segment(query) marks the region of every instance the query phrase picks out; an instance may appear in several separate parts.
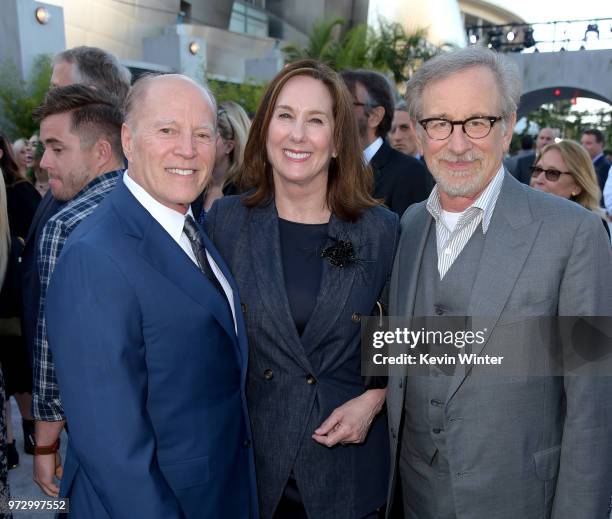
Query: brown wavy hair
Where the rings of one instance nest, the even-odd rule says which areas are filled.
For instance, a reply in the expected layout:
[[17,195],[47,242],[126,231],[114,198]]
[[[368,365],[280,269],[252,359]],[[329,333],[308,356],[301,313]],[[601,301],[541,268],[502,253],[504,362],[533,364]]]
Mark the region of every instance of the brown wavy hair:
[[353,111],[352,97],[339,75],[327,66],[315,60],[300,60],[285,67],[270,82],[259,105],[252,124],[244,155],[244,164],[240,179],[240,187],[242,191],[252,191],[243,198],[243,203],[249,207],[270,203],[274,197],[274,184],[271,165],[267,156],[266,142],[271,118],[280,92],[290,79],[297,76],[307,76],[323,82],[329,90],[333,104],[334,133],[333,137],[338,156],[331,159],[328,173],[327,196],[327,204],[332,214],[343,220],[354,221],[368,208],[379,204],[371,195],[374,183],[373,174],[369,166],[365,163],[359,141],[357,126]]

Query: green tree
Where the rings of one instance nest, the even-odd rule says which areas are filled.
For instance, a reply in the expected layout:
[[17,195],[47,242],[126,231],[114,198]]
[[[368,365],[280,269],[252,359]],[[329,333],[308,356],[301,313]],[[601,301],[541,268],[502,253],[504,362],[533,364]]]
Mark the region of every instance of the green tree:
[[546,127],[559,128],[561,132],[562,137],[579,141],[583,131],[588,128],[598,128],[603,132],[606,139],[606,148],[612,147],[612,108],[602,109],[595,112],[583,111],[571,111],[572,103],[568,100],[560,100],[552,103],[544,104],[536,110],[527,114],[527,129],[529,126],[529,122],[534,122],[541,128]]
[[218,103],[229,100],[239,103],[250,115],[254,114],[256,110],[266,85],[258,83],[248,80],[243,83],[235,83],[209,78],[207,78],[207,84],[215,96]]
[[32,69],[31,79],[27,81],[20,80],[17,68],[13,62],[7,61],[0,66],[0,118],[4,130],[11,139],[31,136],[39,128],[32,118],[32,110],[41,104],[49,87],[51,75],[51,57],[47,55],[40,55],[35,59]]
[[290,45],[283,49],[287,61],[291,62],[306,58],[316,59],[324,62],[337,70],[352,68],[369,68],[391,75],[396,83],[405,82],[421,63],[442,51],[444,47],[438,47],[426,41],[426,29],[418,29],[408,33],[400,23],[393,23],[380,19],[377,27],[373,29],[364,24],[357,25],[342,34],[340,30],[346,23],[342,18],[322,20],[315,23],[306,46]]

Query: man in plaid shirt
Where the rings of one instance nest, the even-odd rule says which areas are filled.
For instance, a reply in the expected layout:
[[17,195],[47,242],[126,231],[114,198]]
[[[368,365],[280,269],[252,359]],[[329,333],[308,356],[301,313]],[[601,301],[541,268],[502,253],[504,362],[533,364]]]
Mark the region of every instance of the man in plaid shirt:
[[46,224],[41,235],[37,252],[37,259],[40,282],[40,300],[34,352],[33,414],[36,421],[35,432],[36,441],[34,471],[34,479],[48,496],[57,496],[59,490],[54,480],[56,469],[56,454],[59,436],[64,425],[64,416],[52,359],[47,340],[45,314],[46,293],[56,262],[69,235],[98,205],[115,185],[124,166],[120,135],[123,117],[115,99],[102,92],[79,84],[52,89],[47,95],[43,104],[33,114],[41,123],[40,139],[46,148],[40,165],[49,172],[49,186],[55,199],[66,203]]

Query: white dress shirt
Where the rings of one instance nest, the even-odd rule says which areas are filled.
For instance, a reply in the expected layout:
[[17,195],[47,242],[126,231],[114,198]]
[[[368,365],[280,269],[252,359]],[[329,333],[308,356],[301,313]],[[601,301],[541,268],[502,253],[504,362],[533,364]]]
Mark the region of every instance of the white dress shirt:
[[438,269],[441,280],[443,278],[480,224],[482,224],[482,232],[486,235],[496,203],[500,193],[504,178],[504,169],[503,164],[487,186],[473,204],[462,212],[452,216],[441,207],[438,183],[435,185],[426,203],[426,208],[435,220],[436,230],[438,261]]
[[[183,230],[186,216],[194,216],[190,206],[187,213],[183,214],[167,207],[156,200],[141,186],[129,176],[129,172],[127,169],[122,179],[126,186],[137,200],[163,228],[181,248],[194,263],[199,268],[200,268],[190,242]],[[207,250],[206,254],[212,270],[221,285],[230,304],[236,332],[237,334],[237,326],[234,305],[233,291],[229,283],[221,270]]]
[[603,192],[604,204],[608,215],[612,216],[612,165],[609,171],[606,182],[604,186]]
[[367,146],[363,152],[366,163],[369,163],[373,157],[383,144],[383,140],[381,137],[377,137],[369,146]]

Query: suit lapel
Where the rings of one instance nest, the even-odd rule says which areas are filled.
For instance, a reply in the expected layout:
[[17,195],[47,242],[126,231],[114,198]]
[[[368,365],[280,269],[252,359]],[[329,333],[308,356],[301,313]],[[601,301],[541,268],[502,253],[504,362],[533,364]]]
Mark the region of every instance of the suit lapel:
[[378,186],[382,180],[382,171],[384,167],[388,161],[389,157],[389,147],[384,140],[381,146],[374,155],[370,161],[370,165],[372,169],[374,174],[375,184],[375,191]]
[[[412,316],[414,308],[419,275],[422,258],[427,240],[433,220],[431,216],[424,205],[422,209],[416,213],[414,219],[410,221],[408,225],[403,226],[401,239],[402,243],[401,255],[396,256],[401,259],[396,267],[398,278],[406,280],[403,282],[400,281],[397,293],[396,307],[399,311],[398,314],[402,316]],[[403,277],[408,275],[411,277]]]
[[249,235],[250,251],[253,262],[253,271],[262,304],[279,332],[278,347],[285,347],[288,353],[296,359],[300,365],[309,372],[313,371],[306,356],[291,314],[285,285],[281,255],[278,217],[275,205],[272,201],[269,205],[252,208],[252,217],[249,222]]
[[[474,330],[487,329],[490,333],[496,324],[528,257],[540,227],[540,221],[534,223],[524,187],[507,173],[496,205],[490,225],[487,231],[478,273],[473,288],[467,314],[472,317],[472,326]],[[449,388],[448,401],[453,396],[471,369],[460,369],[455,374]],[[491,337],[489,332],[484,342],[474,353],[481,354]]]
[[[370,269],[356,262],[342,268],[334,266],[328,261],[324,259],[320,288],[315,307],[302,335],[301,341],[307,351],[312,352],[321,344],[345,307],[355,281],[358,276],[365,276]],[[352,224],[341,220],[332,215],[328,228],[328,236],[340,240],[350,241],[353,245],[356,257],[365,262],[374,261],[377,259],[368,257],[368,247],[364,242],[361,230],[362,226],[357,223]]]
[[211,312],[233,341],[237,340],[232,318],[224,309],[225,301],[200,270],[163,228],[132,195],[121,180],[112,193],[112,200],[118,213],[124,224],[124,232],[140,240],[139,253],[151,266],[188,296],[196,303]]

